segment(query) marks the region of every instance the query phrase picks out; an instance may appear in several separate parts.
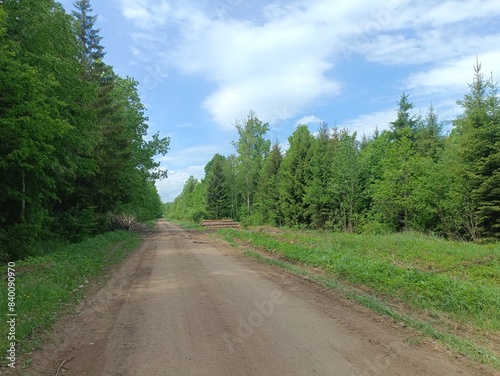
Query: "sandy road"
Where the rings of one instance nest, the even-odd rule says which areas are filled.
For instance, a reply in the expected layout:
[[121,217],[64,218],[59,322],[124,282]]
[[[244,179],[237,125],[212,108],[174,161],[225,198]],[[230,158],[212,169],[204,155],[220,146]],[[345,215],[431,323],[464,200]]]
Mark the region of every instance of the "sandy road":
[[346,376],[355,375],[479,375],[485,372],[467,366],[450,355],[425,345],[410,345],[404,329],[342,299],[314,284],[274,268],[249,259],[195,231],[186,231],[162,220],[142,247],[117,269],[106,287],[97,291],[79,306],[80,313],[62,320],[55,329],[52,341],[41,351],[34,354],[31,367],[18,374],[29,375],[61,375],[163,376],[312,375]]

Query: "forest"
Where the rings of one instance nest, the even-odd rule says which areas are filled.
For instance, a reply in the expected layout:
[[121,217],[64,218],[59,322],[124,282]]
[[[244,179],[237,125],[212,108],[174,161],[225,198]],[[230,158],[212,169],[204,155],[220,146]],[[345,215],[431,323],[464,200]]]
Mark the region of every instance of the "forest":
[[164,205],[165,215],[170,218],[197,222],[203,219],[233,218],[247,225],[266,225],[329,230],[352,233],[385,233],[411,231],[454,239],[482,242],[500,239],[500,99],[493,78],[485,78],[478,59],[468,93],[457,102],[462,112],[450,125],[440,119],[432,104],[425,115],[416,112],[408,93],[403,93],[397,102],[394,119],[386,130],[374,132],[371,136],[361,135],[323,123],[314,134],[306,125],[299,125],[288,139],[288,148],[284,152],[277,141],[273,144],[266,137],[270,125],[261,121],[253,111],[234,122],[240,139],[233,142],[235,153],[228,156],[216,154],[206,166],[204,179],[199,180],[191,176],[185,184],[182,193],[172,202]]
[[40,243],[55,240],[76,241],[107,231],[121,215],[131,216],[142,222],[161,216],[161,201],[154,183],[156,179],[166,177],[166,173],[154,159],[155,155],[167,153],[170,140],[157,134],[149,135],[145,109],[139,98],[136,81],[129,77],[119,77],[105,61],[105,52],[101,42],[100,30],[95,27],[96,19],[89,0],[79,0],[74,3],[74,10],[68,15],[60,4],[52,0],[2,0],[0,6],[0,259],[13,260],[32,255]]

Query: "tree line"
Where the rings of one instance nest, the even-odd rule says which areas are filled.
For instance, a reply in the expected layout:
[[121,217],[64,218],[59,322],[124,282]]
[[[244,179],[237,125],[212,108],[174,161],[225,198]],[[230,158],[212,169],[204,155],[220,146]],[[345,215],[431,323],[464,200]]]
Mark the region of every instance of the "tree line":
[[155,219],[161,212],[161,202],[154,183],[155,179],[166,177],[166,173],[152,157],[168,152],[169,139],[155,134],[147,141],[147,121],[134,78],[118,76],[104,60],[105,54],[101,41],[100,30],[95,27],[96,19],[89,0],[79,0],[74,3],[74,10],[68,15],[60,4],[52,0],[2,0],[0,6],[0,258],[13,259],[31,255],[41,242],[55,238],[75,241],[109,229],[114,217],[121,213],[133,214],[139,220]]
[[173,202],[165,205],[165,214],[173,218],[196,221],[201,219],[230,217],[248,224],[299,227],[351,232],[375,233],[410,230],[465,240],[494,239],[500,237],[500,105],[496,83],[483,77],[479,61],[475,66],[470,92],[458,103],[464,111],[453,122],[451,131],[444,133],[444,125],[431,105],[426,115],[416,113],[407,93],[402,94],[398,102],[397,114],[387,130],[377,131],[370,137],[361,137],[344,129],[330,128],[324,122],[313,135],[306,125],[299,125],[288,139],[289,148],[284,153],[277,142],[273,145],[265,138],[270,126],[261,122],[254,112],[234,122],[240,138],[234,143],[236,153],[226,157],[217,153],[205,167],[205,179],[198,180],[191,176],[185,184],[183,191]]

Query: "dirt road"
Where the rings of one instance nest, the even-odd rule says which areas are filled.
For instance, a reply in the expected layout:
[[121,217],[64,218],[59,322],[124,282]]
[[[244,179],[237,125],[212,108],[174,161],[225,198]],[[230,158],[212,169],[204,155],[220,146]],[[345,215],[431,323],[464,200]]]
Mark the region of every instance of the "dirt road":
[[417,345],[408,340],[409,333],[399,326],[339,297],[308,281],[250,259],[196,231],[186,231],[162,220],[142,247],[115,271],[107,286],[88,297],[78,308],[81,313],[64,318],[54,330],[53,339],[43,350],[33,354],[31,366],[18,374],[29,375],[193,376],[282,375],[342,375],[479,375],[485,372],[467,366],[447,353],[427,345]]

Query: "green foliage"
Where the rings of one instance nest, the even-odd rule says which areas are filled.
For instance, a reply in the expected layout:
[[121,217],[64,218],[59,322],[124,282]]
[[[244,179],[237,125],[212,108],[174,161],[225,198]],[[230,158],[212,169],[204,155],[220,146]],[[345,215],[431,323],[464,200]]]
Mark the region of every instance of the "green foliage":
[[[376,129],[373,136],[358,139],[357,134],[346,130],[328,129],[326,123],[322,124],[317,134],[313,135],[306,125],[299,125],[289,138],[289,148],[283,154],[276,143],[268,154],[269,142],[263,138],[269,126],[261,123],[253,112],[236,124],[240,139],[233,143],[239,155],[227,157],[224,167],[224,180],[231,204],[231,216],[247,225],[267,224],[300,228],[314,228],[348,232],[362,232],[382,234],[401,231],[415,231],[464,240],[494,239],[500,237],[500,104],[496,84],[483,78],[478,63],[470,93],[459,103],[465,111],[455,122],[450,135],[443,135],[443,125],[431,104],[425,117],[412,113],[414,106],[407,93],[402,94],[398,102],[396,119],[389,124],[389,129],[380,132]],[[198,203],[190,201],[187,212],[194,210],[207,200],[207,190]],[[206,177],[211,168],[209,163]]]
[[458,102],[464,108],[464,114],[456,120],[457,135],[460,148],[460,155],[464,161],[463,172],[466,182],[466,188],[472,200],[474,214],[477,218],[477,230],[472,234],[475,238],[483,235],[487,237],[500,238],[500,173],[500,99],[497,92],[499,87],[490,79],[485,80],[481,71],[481,66],[479,62],[475,65],[475,73],[473,82],[470,86],[471,91],[463,100]]
[[270,141],[263,138],[269,130],[269,125],[260,121],[254,112],[251,110],[247,117],[236,121],[235,126],[240,137],[238,141],[232,144],[236,148],[238,155],[237,161],[238,163],[236,167],[240,178],[244,182],[246,203],[246,212],[250,214],[253,199],[262,167],[264,161],[269,152],[271,144]]
[[373,209],[380,220],[386,223],[395,230],[407,230],[409,226],[410,215],[409,210],[409,201],[413,192],[414,178],[416,171],[414,151],[409,127],[398,130],[399,138],[393,141],[381,162],[383,167],[383,173],[381,179],[375,182],[373,190]]
[[200,181],[194,178],[194,176],[190,176],[184,185],[182,193],[171,203],[167,203],[164,207],[164,215],[166,218],[199,223],[201,220],[210,217],[206,211],[207,204],[206,203],[206,184],[204,181]]
[[[110,266],[123,260],[132,250],[136,249],[141,240],[137,233],[126,231],[116,231],[95,237],[78,244],[48,243],[37,245],[36,255],[16,263],[16,308],[22,313],[23,319],[18,321],[16,332],[17,348],[28,351],[32,350],[41,334],[54,323],[58,315],[62,313],[80,298],[85,289],[79,288],[107,271]],[[7,292],[4,284],[0,290],[0,313],[6,317],[7,303]],[[1,332],[0,351],[5,352],[8,347],[7,335]]]
[[394,139],[398,139],[401,137],[413,137],[417,129],[419,121],[419,117],[411,114],[410,110],[414,108],[414,104],[409,101],[409,96],[407,93],[403,93],[400,98],[398,104],[397,119],[389,124],[392,132],[392,136]]
[[[12,29],[22,22],[20,16],[28,17],[27,8],[29,3],[14,3],[9,1],[4,3],[4,26],[0,54],[1,65],[0,78],[1,95],[0,100],[0,138],[5,141],[0,146],[0,188],[2,192],[0,199],[0,222],[4,235],[0,242],[0,249],[4,250],[3,255],[12,258],[19,257],[29,250],[31,245],[18,240],[27,229],[31,229],[33,239],[41,236],[48,221],[48,207],[56,201],[55,187],[66,166],[58,158],[57,147],[71,129],[70,123],[61,114],[63,107],[59,97],[54,94],[60,87],[57,77],[50,73],[53,69],[48,66],[47,52],[43,52],[39,38],[40,29],[52,23],[59,24],[62,14],[56,11],[49,13],[46,7],[48,2],[37,3],[34,9],[39,9],[40,15],[30,15],[34,22],[22,30]],[[12,240],[16,242],[15,246],[8,244]],[[32,37],[29,44],[22,44]],[[56,49],[55,53],[61,52]]]
[[306,190],[311,178],[311,152],[314,141],[314,137],[310,132],[306,125],[299,125],[294,132],[288,139],[290,146],[280,166],[278,177],[279,181],[280,209],[282,213],[284,224],[288,226],[294,226],[302,224],[310,224],[310,216],[307,211],[307,201],[305,201]]
[[409,304],[417,309],[426,309],[441,315],[445,314],[464,324],[471,324],[478,329],[496,331],[500,330],[500,321],[497,313],[500,302],[500,248],[496,246],[484,246],[443,240],[411,233],[384,235],[330,234],[325,232],[284,230],[279,233],[269,233],[229,230],[219,230],[225,235],[285,256],[289,260],[302,262],[312,266],[325,268],[345,280],[355,284],[369,287],[379,293]]
[[330,179],[328,179],[328,189],[335,204],[334,211],[335,215],[332,218],[334,222],[334,227],[347,232],[353,232],[356,225],[365,209],[365,189],[367,175],[365,162],[361,159],[361,152],[356,132],[351,135],[347,130],[342,130],[339,135],[338,142],[334,150],[333,157],[333,168],[330,173]]
[[438,114],[435,111],[433,105],[431,105],[425,118],[418,127],[416,134],[416,143],[415,148],[418,155],[431,158],[435,162],[439,157],[440,153],[444,147],[444,143],[445,139],[442,134],[443,132],[443,125],[439,120]]
[[100,43],[103,38],[99,35],[100,29],[95,29],[95,24],[97,20],[97,15],[92,15],[93,11],[89,0],[78,0],[74,3],[75,9],[72,13],[77,40],[79,45],[79,59],[85,70],[87,79],[93,81],[99,81],[106,68],[103,59],[105,55],[104,48]]
[[282,219],[279,202],[280,202],[278,175],[283,158],[282,152],[278,144],[276,142],[272,147],[264,163],[261,173],[257,196],[257,201],[254,205],[259,215],[260,220],[252,223],[256,225],[264,223],[275,225],[282,225]]
[[336,203],[329,186],[332,180],[331,174],[335,169],[333,156],[335,147],[338,142],[338,137],[331,137],[326,123],[322,123],[312,146],[311,155],[311,181],[306,185],[304,200],[307,206],[307,211],[311,218],[311,225],[317,228],[325,228],[330,220],[331,221]]
[[153,180],[166,177],[166,173],[153,158],[168,151],[169,139],[153,135],[151,141],[145,141],[147,126],[143,106],[137,93],[137,82],[129,78],[122,79],[103,63],[104,52],[100,42],[99,31],[93,27],[97,17],[90,15],[91,9],[89,0],[78,1],[74,19],[67,15],[61,5],[52,0],[5,0],[0,7],[0,137],[4,141],[0,146],[0,258],[16,259],[29,255],[38,241],[54,236],[77,240],[108,229],[110,213],[125,211],[145,220],[157,217],[161,210],[161,204]]
[[372,207],[371,216],[391,229],[398,231],[411,229],[421,231],[436,231],[440,224],[439,216],[444,214],[444,210],[440,207],[445,198],[448,187],[444,186],[441,180],[449,171],[442,169],[443,165],[438,162],[444,148],[444,140],[440,133],[442,129],[436,114],[431,105],[427,117],[422,121],[417,117],[411,115],[406,111],[414,106],[404,94],[399,104],[398,120],[393,125],[393,133],[385,133],[385,140],[389,142],[383,146],[386,154],[380,156],[377,167],[381,166],[380,175],[376,177],[372,175],[371,193],[372,199]]
[[206,179],[207,189],[206,193],[207,195],[207,213],[210,219],[220,219],[229,218],[231,214],[231,205],[228,186],[224,170],[225,159],[221,154],[216,154],[210,163],[210,168],[208,171]]

